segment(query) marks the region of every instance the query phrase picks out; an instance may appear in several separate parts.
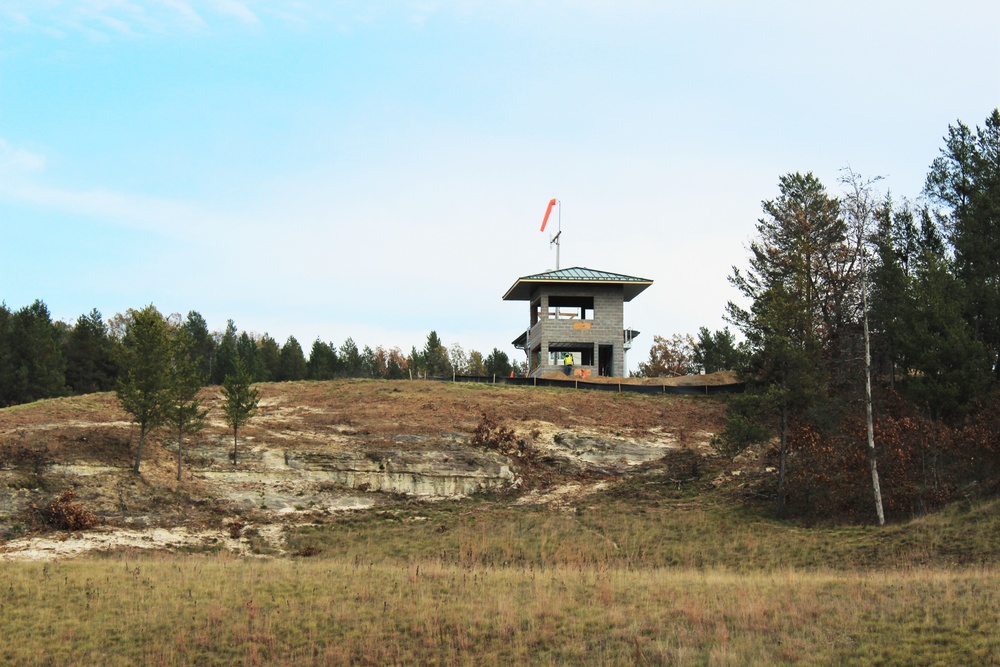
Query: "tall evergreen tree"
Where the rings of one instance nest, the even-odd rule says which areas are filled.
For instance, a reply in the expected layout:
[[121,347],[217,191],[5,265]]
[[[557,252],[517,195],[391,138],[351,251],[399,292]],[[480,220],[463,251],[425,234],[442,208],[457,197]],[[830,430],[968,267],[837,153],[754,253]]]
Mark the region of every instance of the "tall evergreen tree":
[[177,480],[182,481],[182,468],[184,435],[194,433],[203,428],[208,411],[203,409],[198,395],[204,380],[201,363],[203,357],[196,341],[189,330],[183,326],[173,330],[170,342],[171,348],[171,360],[169,372],[169,385],[165,421],[177,437]]
[[216,350],[212,373],[212,384],[221,384],[226,375],[232,374],[235,370],[239,356],[238,343],[238,333],[234,322],[230,319],[227,323],[225,332],[220,337],[216,346]]
[[779,436],[780,456],[776,511],[783,514],[790,427],[793,420],[828,429],[837,412],[827,390],[830,384],[829,359],[841,350],[843,329],[848,321],[849,287],[845,278],[850,262],[846,247],[846,227],[839,215],[839,204],[812,174],[795,174],[780,177],[778,199],[762,203],[765,216],[757,222],[757,237],[751,242],[748,268],[744,272],[735,267],[730,281],[750,303],[749,310],[732,302],[727,305],[727,318],[744,332],[750,350],[745,367],[740,370],[747,384],[746,394],[730,404],[728,435],[731,440],[759,438],[762,426],[775,430]]
[[[779,303],[795,304],[787,314],[795,320],[788,322],[791,335],[806,352],[814,357],[819,365],[827,367],[834,362],[842,362],[850,333],[855,332],[860,301],[858,297],[857,247],[848,241],[846,224],[840,216],[840,201],[829,196],[825,188],[814,175],[797,173],[780,177],[780,196],[775,200],[762,202],[765,216],[757,222],[757,237],[750,245],[749,267],[744,272],[735,267],[731,282],[754,304],[777,286],[781,286],[780,299],[773,294]],[[752,323],[754,313],[730,303],[727,307],[728,317],[741,329]]]
[[362,363],[361,354],[353,338],[348,337],[340,347],[337,355],[340,374],[345,377],[360,377],[362,374]]
[[261,360],[264,368],[265,376],[262,381],[272,381],[276,380],[280,372],[280,348],[274,339],[266,333],[261,338],[259,343]]
[[969,323],[973,337],[984,344],[990,352],[992,370],[996,379],[1000,379],[1000,110],[994,109],[982,128],[977,127],[974,132],[960,121],[954,126],[949,126],[941,156],[934,160],[925,185],[925,193],[948,210],[949,239],[954,249],[954,271],[963,289],[965,318]]
[[440,339],[435,331],[431,331],[428,335],[421,357],[425,367],[425,371],[428,376],[448,376],[452,375],[452,368],[447,349]]
[[905,395],[915,404],[921,407],[930,418],[950,420],[958,417],[971,402],[985,393],[990,382],[992,354],[984,342],[976,337],[972,326],[963,316],[965,303],[963,285],[951,269],[944,243],[931,217],[927,214],[923,218],[914,275],[905,312],[905,324],[900,335],[899,345],[909,371],[900,384]]
[[338,360],[336,352],[331,344],[324,342],[318,338],[314,342],[310,352],[309,359],[306,365],[306,377],[311,380],[330,380],[337,376],[338,368]]
[[28,403],[39,399],[63,395],[66,391],[65,378],[65,361],[62,350],[62,335],[51,319],[47,306],[37,299],[33,304],[20,309],[7,318],[7,369],[4,387],[0,388],[0,404]]
[[384,365],[380,363],[379,358],[374,350],[370,346],[365,345],[361,353],[361,377],[370,378],[381,378],[384,374]]
[[87,315],[81,315],[66,340],[65,350],[66,364],[66,383],[72,391],[79,394],[113,390],[117,374],[114,345],[99,310],[94,309]]
[[244,367],[254,382],[259,382],[265,380],[266,372],[257,342],[250,334],[245,331],[239,335],[237,342],[237,353]]
[[302,349],[295,337],[290,335],[281,349],[279,371],[276,381],[295,381],[305,379],[306,375],[306,363]]
[[154,306],[150,305],[139,311],[131,309],[127,312],[119,364],[120,372],[116,388],[117,397],[123,408],[139,426],[140,431],[133,473],[139,474],[145,440],[150,431],[165,421],[170,403],[171,375],[173,353],[168,323]]
[[490,354],[486,357],[485,364],[486,374],[490,376],[506,377],[511,374],[512,368],[508,355],[504,352],[494,347]]
[[198,368],[203,383],[211,382],[213,378],[213,366],[216,343],[209,330],[207,323],[201,314],[196,311],[189,311],[182,327],[190,338]]
[[870,273],[872,289],[870,303],[870,321],[872,329],[873,367],[887,377],[891,388],[895,388],[897,373],[907,367],[903,354],[902,339],[910,325],[911,293],[919,233],[913,208],[906,202],[897,208],[888,198],[876,211],[876,230],[872,242],[874,251]]
[[693,354],[695,366],[706,373],[712,373],[728,370],[735,370],[741,366],[742,357],[734,335],[728,327],[712,333],[707,327],[700,327]]

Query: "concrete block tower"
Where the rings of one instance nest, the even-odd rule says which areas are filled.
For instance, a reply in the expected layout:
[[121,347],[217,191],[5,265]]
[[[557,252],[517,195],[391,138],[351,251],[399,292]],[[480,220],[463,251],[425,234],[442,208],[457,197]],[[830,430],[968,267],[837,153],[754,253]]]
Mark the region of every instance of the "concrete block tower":
[[625,353],[638,332],[624,327],[624,305],[652,284],[652,280],[579,267],[574,267],[520,277],[502,298],[508,301],[528,301],[530,305],[530,325],[512,344],[527,353],[529,376],[537,376],[563,369],[566,355],[572,355],[574,369],[582,369],[596,376],[624,377],[625,371]]

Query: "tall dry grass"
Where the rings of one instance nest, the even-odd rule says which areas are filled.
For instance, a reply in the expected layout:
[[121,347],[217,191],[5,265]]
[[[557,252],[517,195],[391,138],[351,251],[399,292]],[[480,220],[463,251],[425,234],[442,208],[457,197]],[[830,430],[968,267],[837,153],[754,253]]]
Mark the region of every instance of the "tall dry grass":
[[1000,607],[1000,573],[994,568],[857,572],[779,570],[763,573],[661,568],[640,570],[623,568],[462,566],[437,562],[414,564],[367,564],[340,559],[242,560],[221,556],[160,556],[128,560],[124,558],[10,565],[0,568],[0,610],[3,640],[0,662],[19,665],[83,664],[220,665],[438,664],[443,665],[581,664],[771,665],[776,664],[988,664],[1000,661],[997,615]]
[[669,481],[672,475],[639,475],[559,507],[525,507],[487,498],[429,504],[402,501],[376,512],[317,517],[314,525],[288,529],[286,547],[291,552],[319,554],[314,558],[240,559],[225,554],[147,555],[124,554],[54,563],[0,563],[0,665],[499,665],[522,664],[756,665],[795,664],[969,665],[1000,664],[1000,502],[958,506],[924,518],[880,529],[858,526],[809,528],[776,521],[735,504],[732,498],[709,487],[716,471],[702,471],[702,480],[680,488]]
[[879,529],[868,526],[843,526],[808,528],[776,520],[709,495],[695,497],[696,491],[672,497],[671,487],[652,478],[634,482],[636,489],[622,483],[603,493],[585,497],[569,507],[512,507],[501,502],[463,502],[403,505],[387,511],[341,515],[320,523],[290,530],[286,539],[291,551],[309,549],[367,562],[421,562],[433,560],[467,566],[565,565],[592,568],[647,568],[668,567],[723,568],[736,571],[763,571],[792,568],[853,569],[885,569],[921,566],[971,566],[995,564],[1000,553],[1000,503],[994,501],[966,507],[958,506],[924,518]]

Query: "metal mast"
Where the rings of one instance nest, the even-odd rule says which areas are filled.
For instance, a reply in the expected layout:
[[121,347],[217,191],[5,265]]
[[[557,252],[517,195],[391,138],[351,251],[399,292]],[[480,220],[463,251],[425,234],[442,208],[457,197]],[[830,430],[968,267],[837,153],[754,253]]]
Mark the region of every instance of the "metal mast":
[[556,251],[556,270],[560,269],[561,223],[561,200],[557,200],[558,211],[557,216],[557,232],[550,240],[550,245],[555,245]]
[[556,270],[560,269],[560,249],[561,227],[561,202],[555,198],[551,198],[549,202],[542,222],[540,231],[544,232],[546,225],[551,213],[552,208],[558,203],[559,210],[557,215],[558,221],[558,229],[556,234],[550,238],[550,245],[556,245]]

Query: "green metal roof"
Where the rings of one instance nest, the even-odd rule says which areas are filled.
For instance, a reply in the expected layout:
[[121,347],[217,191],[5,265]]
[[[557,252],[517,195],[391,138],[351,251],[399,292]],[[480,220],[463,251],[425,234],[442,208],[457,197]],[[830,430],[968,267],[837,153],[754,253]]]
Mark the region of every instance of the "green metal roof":
[[653,280],[581,267],[573,267],[526,276],[519,278],[503,297],[504,300],[530,300],[533,293],[540,284],[595,284],[608,285],[621,284],[624,289],[624,301],[629,301],[652,284]]

